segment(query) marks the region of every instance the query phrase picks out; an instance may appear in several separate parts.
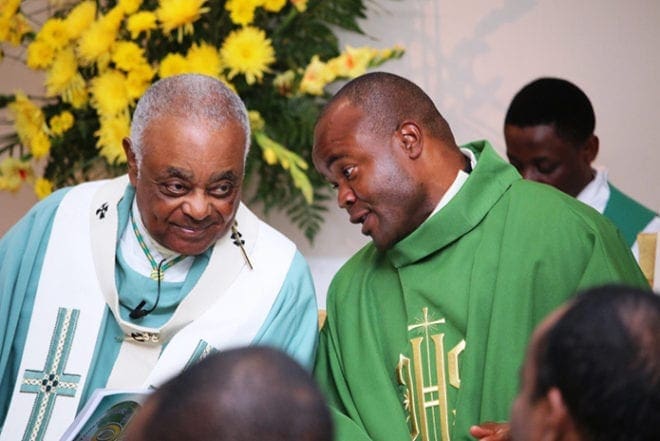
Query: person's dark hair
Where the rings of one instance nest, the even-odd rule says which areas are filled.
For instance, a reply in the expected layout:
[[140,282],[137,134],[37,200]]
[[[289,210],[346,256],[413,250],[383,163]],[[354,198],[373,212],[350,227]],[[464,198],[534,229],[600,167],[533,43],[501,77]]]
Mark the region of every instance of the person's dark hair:
[[289,356],[278,350],[266,347],[246,347],[213,354],[187,369],[154,392],[154,409],[143,431],[149,438],[163,441],[176,440],[261,441],[331,441],[333,437],[332,422],[322,394],[309,373]]
[[505,125],[511,125],[519,127],[526,127],[540,125],[552,125],[559,137],[579,147],[594,133],[595,125],[595,116],[593,107],[587,95],[576,85],[566,80],[558,78],[540,78],[524,86],[514,97],[508,108],[505,119]]
[[585,440],[647,441],[660,439],[660,318],[660,297],[651,292],[624,286],[608,285],[589,290],[579,295],[553,326],[540,338],[536,355],[537,378],[533,396],[536,401],[546,394],[551,387],[557,387],[578,429]]
[[364,111],[373,133],[391,134],[406,120],[413,120],[422,125],[422,129],[435,138],[455,144],[453,135],[448,124],[437,109],[430,97],[418,86],[409,80],[394,74],[383,72],[370,72],[354,79],[345,84],[329,101],[321,113],[319,120],[332,108],[335,103],[346,100]]

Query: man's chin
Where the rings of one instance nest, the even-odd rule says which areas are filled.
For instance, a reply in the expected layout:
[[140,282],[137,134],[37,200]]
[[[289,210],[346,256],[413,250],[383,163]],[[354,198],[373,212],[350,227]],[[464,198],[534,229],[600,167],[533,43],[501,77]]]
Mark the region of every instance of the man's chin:
[[198,255],[203,253],[211,247],[222,237],[227,233],[228,228],[218,231],[218,229],[209,229],[198,231],[191,231],[184,229],[177,228],[170,231],[171,233],[163,245],[169,249],[180,254],[189,255]]
[[210,238],[201,238],[197,240],[185,240],[180,238],[170,241],[166,244],[164,244],[165,247],[179,254],[194,256],[202,254],[215,244],[215,243],[219,237],[214,237]]

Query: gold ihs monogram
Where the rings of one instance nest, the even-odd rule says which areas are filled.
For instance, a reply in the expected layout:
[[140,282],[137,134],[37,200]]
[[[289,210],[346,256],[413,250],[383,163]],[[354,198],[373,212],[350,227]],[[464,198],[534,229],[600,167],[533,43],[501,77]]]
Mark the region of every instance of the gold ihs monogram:
[[422,335],[410,339],[412,360],[401,353],[396,370],[398,381],[403,387],[403,402],[408,418],[411,440],[429,441],[434,440],[450,441],[449,430],[450,426],[449,419],[450,410],[448,404],[447,388],[450,386],[458,389],[460,385],[458,358],[465,348],[466,342],[462,340],[445,354],[445,333],[431,333],[441,325],[445,323],[445,319],[434,320],[429,317],[428,308],[423,307],[423,318],[416,324],[408,326],[408,331],[421,331]]

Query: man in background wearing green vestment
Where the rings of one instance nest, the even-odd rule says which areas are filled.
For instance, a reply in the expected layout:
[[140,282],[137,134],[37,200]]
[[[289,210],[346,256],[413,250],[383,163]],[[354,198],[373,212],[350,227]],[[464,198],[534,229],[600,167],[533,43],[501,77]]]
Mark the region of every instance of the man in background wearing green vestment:
[[526,345],[535,326],[550,312],[581,289],[609,281],[648,286],[615,225],[589,207],[551,187],[522,179],[514,167],[503,161],[485,140],[458,147],[449,127],[428,96],[409,80],[387,73],[369,73],[348,83],[330,100],[316,124],[313,164],[337,189],[338,203],[373,241],[356,253],[338,272],[330,286],[327,302],[327,319],[321,334],[315,374],[326,394],[334,414],[338,440],[468,440],[474,436],[502,440],[508,431],[489,435],[489,426],[473,427],[483,421],[505,421],[518,388],[518,374]]
[[524,86],[514,97],[506,114],[504,132],[508,157],[524,178],[552,185],[595,209],[610,219],[619,229],[638,260],[639,250],[637,239],[638,233],[655,233],[660,231],[660,218],[655,212],[636,201],[611,184],[608,179],[608,171],[605,167],[593,165],[599,149],[599,138],[594,134],[595,124],[595,113],[589,98],[581,89],[569,81],[558,78],[540,78]]

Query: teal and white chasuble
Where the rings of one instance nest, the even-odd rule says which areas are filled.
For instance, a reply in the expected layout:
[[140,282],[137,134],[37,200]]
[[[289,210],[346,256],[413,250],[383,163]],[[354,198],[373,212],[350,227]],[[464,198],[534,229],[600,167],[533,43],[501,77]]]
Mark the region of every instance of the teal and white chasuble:
[[[166,313],[138,321],[130,318],[119,302],[132,287],[121,281],[116,269],[123,261],[117,253],[117,243],[128,216],[121,207],[130,207],[132,192],[125,176],[117,179],[83,184],[73,188],[60,199],[45,249],[42,265],[25,277],[25,264],[10,250],[21,230],[21,225],[0,242],[0,316],[8,324],[2,331],[0,410],[6,414],[0,440],[56,440],[73,420],[77,412],[95,387],[126,388],[155,387],[211,352],[231,347],[253,344],[268,344],[288,352],[306,366],[310,366],[315,349],[317,330],[317,311],[312,281],[307,266],[293,243],[261,221],[241,204],[236,216],[237,230],[222,237],[205,256],[189,270],[194,280],[173,285],[179,296]],[[145,293],[132,293],[138,300]],[[36,294],[29,291],[36,284]],[[169,302],[165,291],[164,304]],[[13,275],[6,268],[14,268]]]

